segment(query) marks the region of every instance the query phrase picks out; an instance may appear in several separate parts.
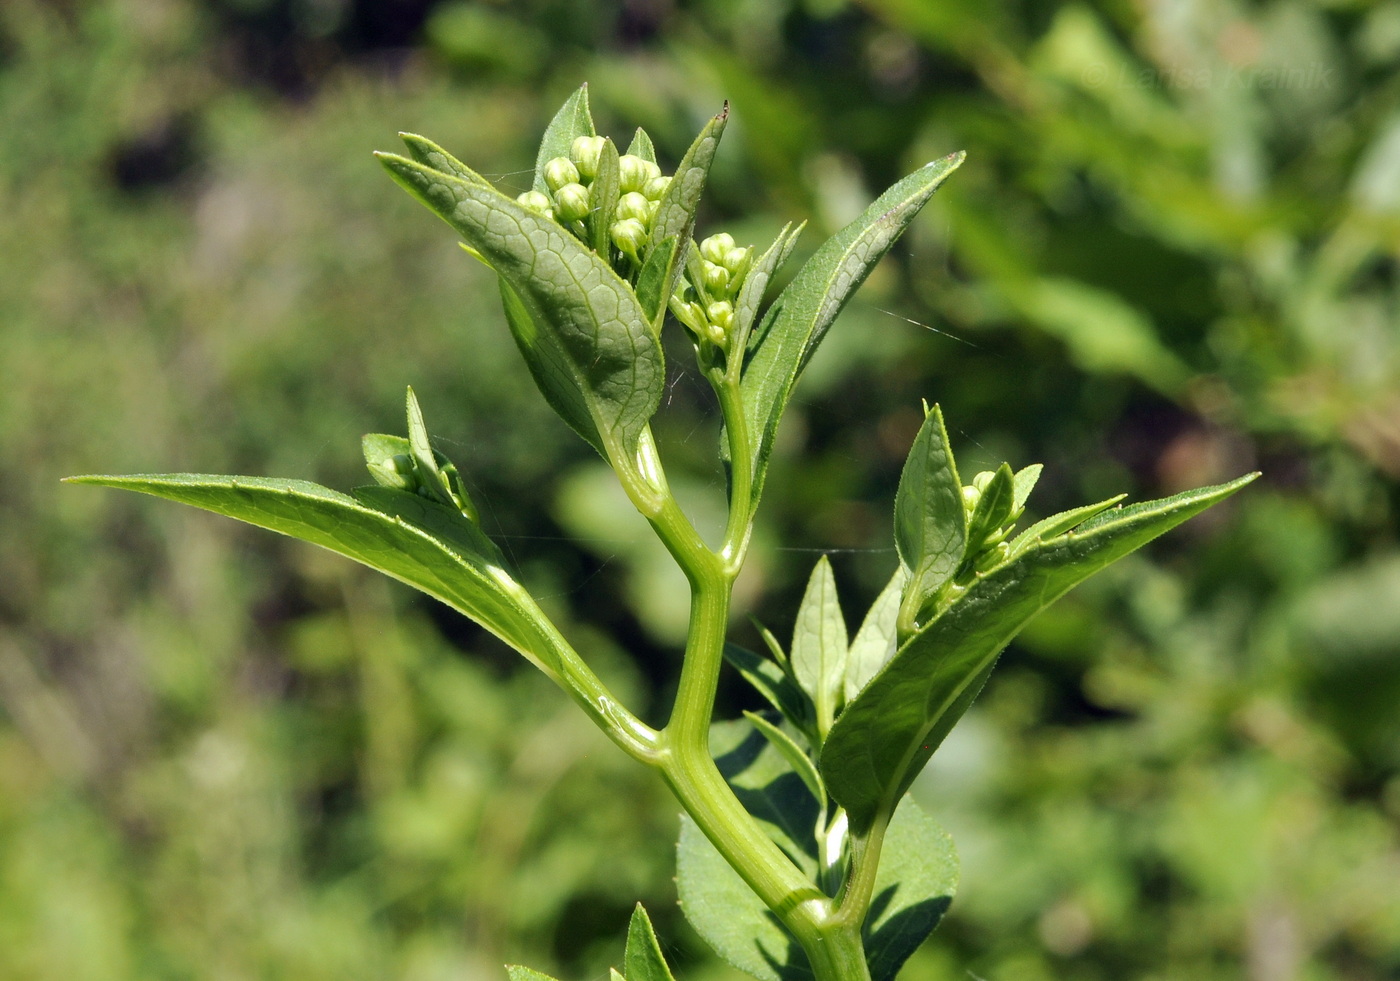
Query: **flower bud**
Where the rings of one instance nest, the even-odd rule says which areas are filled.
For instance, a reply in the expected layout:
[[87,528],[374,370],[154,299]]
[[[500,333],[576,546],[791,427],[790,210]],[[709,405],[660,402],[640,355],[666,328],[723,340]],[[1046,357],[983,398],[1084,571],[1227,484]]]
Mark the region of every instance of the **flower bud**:
[[656,164],[632,154],[625,154],[619,158],[619,179],[621,189],[625,192],[641,192],[648,182],[652,179],[660,176],[660,169]]
[[570,157],[577,167],[582,179],[591,180],[596,176],[599,162],[605,139],[598,136],[580,136],[574,140],[570,152]]
[[579,170],[569,158],[561,156],[554,158],[547,162],[544,168],[543,177],[546,184],[551,191],[557,191],[565,185],[579,182],[580,178]]
[[738,278],[741,272],[748,264],[750,256],[750,249],[743,247],[736,247],[728,251],[724,256],[721,263],[728,272],[732,278]]
[[672,178],[668,176],[655,176],[648,180],[643,189],[643,194],[650,200],[654,202],[660,201],[670,184]]
[[980,498],[981,494],[980,490],[974,486],[969,485],[962,487],[962,497],[965,510],[970,513],[974,510]]
[[707,260],[702,260],[704,285],[706,291],[715,296],[723,296],[727,294],[730,280],[728,271],[722,266],[713,263]]
[[520,194],[516,199],[517,203],[534,212],[548,217],[552,215],[552,209],[549,197],[542,192],[532,190]]
[[713,263],[722,265],[725,255],[736,246],[732,236],[727,233],[719,233],[705,239],[700,245],[701,256]]
[[706,338],[714,345],[720,348],[724,348],[727,340],[727,333],[725,329],[717,324],[712,323],[706,325],[705,332]]
[[733,321],[733,307],[728,301],[718,301],[710,304],[706,309],[707,318],[711,324],[727,332]]
[[635,259],[647,241],[647,231],[642,222],[635,218],[628,218],[614,222],[610,227],[610,235],[615,246],[621,251]]
[[995,473],[991,471],[981,471],[973,479],[972,485],[976,488],[979,493],[985,491],[987,487],[995,477]]
[[586,217],[590,211],[590,196],[587,188],[577,183],[563,185],[557,192],[555,198],[556,212],[560,219],[567,221],[580,220]]
[[618,202],[615,213],[615,218],[619,220],[635,219],[645,225],[650,221],[651,203],[642,194],[635,192],[630,192],[622,195]]

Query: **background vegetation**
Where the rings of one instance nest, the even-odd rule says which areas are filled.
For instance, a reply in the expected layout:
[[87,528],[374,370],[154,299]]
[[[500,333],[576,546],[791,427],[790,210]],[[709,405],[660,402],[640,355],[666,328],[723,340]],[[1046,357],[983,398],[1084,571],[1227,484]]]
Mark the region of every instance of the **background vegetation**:
[[[1400,1],[1166,0],[1156,3],[873,0],[516,0],[6,0],[0,13],[0,595],[0,976],[17,981],[496,979],[508,958],[572,978],[602,977],[634,900],[646,901],[687,980],[733,977],[687,930],[672,901],[673,804],[534,672],[469,624],[347,562],[209,516],[56,482],[77,472],[206,470],[360,483],[359,433],[396,430],[409,382],[524,576],[609,680],[656,714],[675,670],[684,596],[593,457],[543,406],[510,344],[488,280],[367,156],[403,129],[426,133],[507,186],[522,185],[547,114],[585,78],[606,131],[645,125],[672,163],[724,97],[735,106],[703,227],[762,244],[790,217],[811,219],[808,248],[920,161],[962,147],[970,157],[832,333],[793,410],[734,632],[750,641],[749,611],[783,635],[813,559],[830,551],[845,596],[866,603],[891,569],[890,501],[922,396],[942,402],[967,465],[1042,461],[1045,511],[1128,490],[1141,498],[1262,468],[1249,492],[1066,599],[1026,633],[916,791],[959,841],[965,882],[948,918],[906,971],[914,979],[1400,979]],[[706,393],[679,369],[661,423],[667,456],[701,515],[720,501]]]

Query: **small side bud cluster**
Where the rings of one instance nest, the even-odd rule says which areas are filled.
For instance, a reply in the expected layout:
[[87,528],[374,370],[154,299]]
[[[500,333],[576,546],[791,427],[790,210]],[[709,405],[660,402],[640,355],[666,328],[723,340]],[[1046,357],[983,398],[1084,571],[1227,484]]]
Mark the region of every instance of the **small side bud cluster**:
[[[560,223],[585,242],[591,241],[586,224],[594,210],[594,187],[606,141],[601,136],[581,136],[574,140],[568,155],[553,158],[544,165],[542,176],[548,193],[533,189],[518,196],[517,201],[526,208]],[[662,174],[657,164],[634,154],[624,154],[619,159],[619,197],[613,213],[608,218],[608,237],[617,254],[619,271],[630,272],[640,266],[660,202],[672,179]]]
[[[1008,514],[1005,522],[987,533],[979,542],[971,541],[967,543],[968,567],[970,571],[978,573],[984,572],[1001,563],[1009,556],[1010,546],[1006,540],[1024,509],[1017,509]],[[993,471],[982,471],[975,476],[971,484],[962,488],[962,496],[966,514],[970,519],[975,512],[983,494],[996,476]]]
[[685,282],[672,304],[672,311],[696,336],[722,351],[727,350],[730,333],[733,325],[735,301],[752,264],[752,249],[738,246],[729,233],[719,233],[703,240],[699,246],[700,261],[688,269]]

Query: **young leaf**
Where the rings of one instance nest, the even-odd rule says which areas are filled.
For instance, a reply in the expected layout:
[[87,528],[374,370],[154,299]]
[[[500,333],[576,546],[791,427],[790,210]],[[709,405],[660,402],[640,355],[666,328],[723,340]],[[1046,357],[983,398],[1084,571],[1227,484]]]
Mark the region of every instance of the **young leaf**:
[[649,136],[642,128],[638,127],[631,142],[626,150],[627,154],[636,156],[651,163],[656,163],[657,160],[653,142]]
[[967,520],[967,552],[979,549],[987,537],[1008,522],[1013,511],[1014,497],[1014,477],[1009,465],[1003,463],[994,473],[992,478],[981,492],[972,514]]
[[580,136],[592,136],[596,133],[589,106],[586,82],[570,96],[558,111],[545,131],[537,156],[533,190],[544,192],[548,190],[544,177],[545,164],[559,156],[567,157],[575,139]]
[[[708,122],[682,159],[658,205],[649,238],[648,254],[670,238],[675,237],[679,244],[677,254],[687,252],[693,235],[696,214],[710,169],[728,118],[727,102],[722,111]],[[674,290],[676,279],[682,267],[679,261],[674,261],[666,276],[663,294],[668,298]]]
[[726,643],[723,651],[725,659],[786,719],[804,733],[810,732],[813,721],[813,711],[806,693],[786,674],[780,665],[758,654],[733,644]]
[[900,628],[908,632],[927,602],[957,571],[967,544],[967,520],[962,495],[962,488],[939,407],[935,405],[926,415],[902,470],[895,501],[895,543],[902,562],[909,571],[900,616]]
[[754,264],[746,275],[735,302],[734,311],[732,351],[746,352],[752,327],[773,275],[785,263],[805,226],[805,222],[795,228],[789,223],[783,228],[770,246]]
[[1014,486],[1012,520],[1020,516],[1030,495],[1037,483],[1043,468],[1042,464],[1032,464],[1017,472],[1014,477]]
[[[898,808],[886,832],[883,860],[876,876],[871,913],[862,931],[872,981],[893,981],[902,964],[931,932],[950,903],[957,884],[958,864],[950,836],[907,797]],[[762,981],[809,981],[814,976],[803,951],[689,819],[683,815],[678,853],[678,886],[682,908],[688,920],[726,962]]]
[[385,487],[364,488],[362,492],[373,506],[307,481],[191,474],[84,477],[69,478],[73,482],[127,489],[189,504],[318,545],[390,575],[446,603],[502,639],[558,681],[560,667],[547,620],[520,586],[503,568],[499,551],[476,526],[452,510],[418,495]]
[[823,739],[831,727],[842,701],[848,649],[848,636],[839,604],[834,577],[829,561],[824,554],[817,563],[810,578],[797,615],[790,652],[793,674],[810,697],[815,708],[818,736]]
[[500,275],[518,301],[513,317],[508,315],[515,338],[539,386],[562,417],[624,473],[633,470],[638,440],[660,402],[665,375],[659,343],[631,288],[601,259],[555,222],[529,210],[491,188],[481,187],[392,154],[378,155],[395,179],[452,225]]
[[444,505],[460,508],[474,518],[474,509],[468,510],[463,501],[455,500],[452,489],[439,467],[437,457],[430,444],[426,426],[421,409],[411,387],[407,389],[406,403],[410,453],[415,464],[416,472],[421,485],[433,499]]
[[419,135],[401,132],[399,135],[414,160],[430,168],[450,174],[466,181],[484,186],[490,186],[488,181],[438,145]]
[[620,174],[619,153],[611,139],[605,139],[599,158],[597,174],[589,188],[591,210],[587,220],[591,236],[593,249],[599,256],[607,257],[611,252],[610,227],[620,196]]
[[624,957],[624,970],[626,981],[674,981],[672,974],[666,963],[650,920],[642,905],[637,903],[629,924]]
[[635,292],[644,312],[648,317],[655,334],[659,332],[670,297],[666,291],[670,274],[675,265],[680,238],[670,237],[648,253],[637,276]]
[[362,449],[368,469],[378,484],[405,491],[416,491],[418,483],[408,438],[385,434],[365,434],[362,438]]
[[1037,541],[1048,541],[1073,529],[1093,517],[1115,506],[1128,495],[1120,494],[1103,501],[1062,512],[1037,522],[1015,537],[1010,544],[1010,555],[1014,556]]
[[850,646],[845,679],[845,700],[848,704],[893,656],[897,645],[897,618],[903,588],[907,575],[901,566],[896,571],[870,608]]
[[551,976],[527,967],[519,965],[506,965],[509,981],[558,981]]
[[957,153],[928,164],[889,188],[860,217],[821,245],[769,309],[756,336],[742,379],[745,411],[753,451],[754,505],[761,492],[777,426],[800,374],[846,302],[943,181],[961,164],[965,154]]
[[853,834],[862,835],[883,813],[888,815],[970,702],[970,697],[999,654],[1033,616],[1084,579],[1240,489],[1258,475],[1249,475],[1227,484],[1195,490],[1102,515],[1094,526],[1029,546],[1025,552],[975,581],[958,601],[908,640],[836,721],[822,749],[821,768],[830,795],[847,810]]
[[825,805],[826,795],[821,778],[814,764],[803,749],[783,730],[757,713],[745,711],[744,715],[754,727],[780,754],[794,773],[798,776],[820,805]]

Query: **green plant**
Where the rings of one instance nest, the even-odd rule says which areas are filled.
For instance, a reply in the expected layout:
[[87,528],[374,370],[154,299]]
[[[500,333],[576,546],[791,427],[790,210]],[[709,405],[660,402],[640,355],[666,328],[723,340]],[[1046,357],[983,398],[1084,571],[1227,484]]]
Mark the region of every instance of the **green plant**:
[[[727,119],[727,108],[706,126],[670,178],[661,175],[650,139],[639,129],[625,153],[595,132],[584,87],[567,101],[544,134],[532,189],[513,199],[426,138],[404,134],[409,156],[379,154],[392,177],[459,231],[466,250],[498,273],[507,324],[541,391],[556,412],[610,464],[630,501],[650,524],[691,583],[691,620],[675,701],[665,726],[650,727],[612,694],[509,570],[505,558],[478,523],[477,511],[455,466],[433,447],[416,397],[407,392],[407,436],[366,435],[362,448],[375,484],[345,495],[304,481],[183,474],[70,478],[174,499],[321,545],[419,588],[483,625],[555,680],[620,748],[661,775],[685,811],[678,849],[678,887],[686,915],[724,958],[758,978],[889,979],[935,926],[952,897],[957,872],[951,840],[905,796],[912,781],[979,692],[1002,650],[1033,616],[1080,581],[1241,488],[1252,477],[1123,508],[1116,497],[1044,519],[1012,536],[1042,468],[1003,466],[961,483],[939,407],[926,408],[894,501],[898,568],[850,640],[826,559],[812,573],[787,650],[765,629],[768,657],[726,642],[731,590],[745,558],[778,427],[799,376],[844,304],[963,156],[935,160],[901,180],[815,252],[765,310],[764,294],[802,229],[787,227],[761,255],[722,233],[694,242],[695,213]],[[700,371],[715,393],[724,427],[721,451],[728,477],[728,520],[720,546],[709,547],[672,495],[650,427],[666,382],[660,335],[668,312],[689,331]],[[772,704],[771,712],[713,724],[716,684],[727,660]],[[629,929],[624,965],[627,981],[660,981],[671,976],[640,906]],[[513,966],[514,981],[542,976]]]

